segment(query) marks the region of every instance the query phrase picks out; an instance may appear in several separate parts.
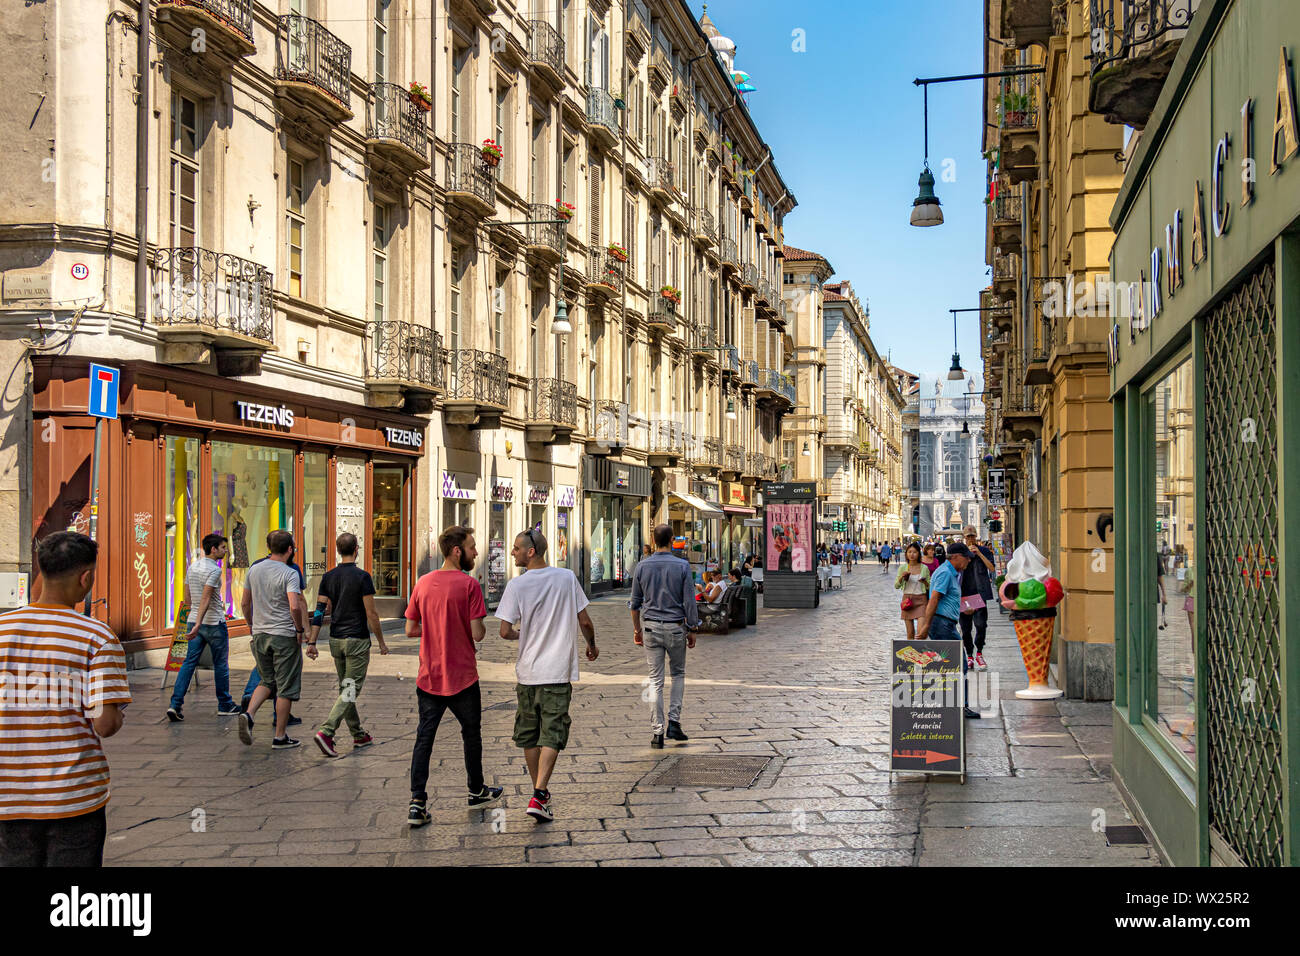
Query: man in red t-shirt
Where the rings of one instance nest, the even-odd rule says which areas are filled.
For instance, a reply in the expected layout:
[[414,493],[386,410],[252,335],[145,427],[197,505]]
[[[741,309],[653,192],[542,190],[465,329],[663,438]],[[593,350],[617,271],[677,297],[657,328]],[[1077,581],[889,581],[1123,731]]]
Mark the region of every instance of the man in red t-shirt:
[[407,823],[414,828],[430,822],[426,789],[430,758],[437,729],[444,713],[450,709],[461,725],[468,785],[468,805],[472,808],[489,805],[500,798],[504,788],[485,786],[482,766],[481,697],[474,645],[484,639],[487,610],[479,584],[471,575],[477,554],[472,528],[452,525],[439,536],[439,548],[445,559],[442,567],[421,577],[413,590],[405,616],[405,635],[420,638],[419,669],[417,680],[419,722],[411,766],[411,799]]

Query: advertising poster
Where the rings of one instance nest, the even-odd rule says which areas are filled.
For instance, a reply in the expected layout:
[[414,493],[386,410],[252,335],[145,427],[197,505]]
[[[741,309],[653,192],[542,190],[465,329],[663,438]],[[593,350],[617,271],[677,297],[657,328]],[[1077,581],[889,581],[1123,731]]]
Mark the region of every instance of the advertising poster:
[[892,640],[891,669],[891,740],[890,772],[964,773],[964,689],[961,663],[964,652],[961,641],[911,640]]
[[494,602],[499,601],[505,587],[507,555],[504,538],[491,538],[489,544],[487,574],[487,584],[488,600]]
[[177,610],[173,637],[164,669],[164,687],[166,679],[166,674],[179,671],[188,653],[188,619],[190,611],[189,601],[182,601]]
[[796,502],[779,504],[773,503],[766,506],[768,532],[765,563],[767,569],[782,571],[804,572],[813,571],[811,556],[813,546],[813,503]]

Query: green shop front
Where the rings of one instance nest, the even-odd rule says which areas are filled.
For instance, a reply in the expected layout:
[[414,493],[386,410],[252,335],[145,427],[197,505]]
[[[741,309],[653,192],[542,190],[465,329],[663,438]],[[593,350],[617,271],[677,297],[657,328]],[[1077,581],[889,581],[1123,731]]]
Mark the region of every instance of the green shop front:
[[1294,95],[1294,59],[1300,48],[1300,4],[1207,0],[1201,2],[1130,165],[1112,214],[1110,354],[1115,431],[1115,680],[1113,764],[1115,779],[1164,855],[1177,865],[1297,865],[1300,857],[1300,575],[1291,566],[1300,538],[1300,133]]

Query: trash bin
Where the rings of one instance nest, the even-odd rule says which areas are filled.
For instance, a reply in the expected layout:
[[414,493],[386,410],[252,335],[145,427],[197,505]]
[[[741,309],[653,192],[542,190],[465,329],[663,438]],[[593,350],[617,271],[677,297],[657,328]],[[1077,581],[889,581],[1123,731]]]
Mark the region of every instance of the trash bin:
[[745,603],[745,620],[747,626],[757,625],[757,607],[758,605],[756,588],[751,587],[744,589],[743,596]]

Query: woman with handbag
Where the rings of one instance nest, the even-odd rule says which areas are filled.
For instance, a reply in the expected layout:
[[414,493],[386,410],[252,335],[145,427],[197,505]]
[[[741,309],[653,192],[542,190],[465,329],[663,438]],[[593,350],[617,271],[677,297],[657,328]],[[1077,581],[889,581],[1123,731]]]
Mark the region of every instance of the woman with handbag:
[[982,651],[985,644],[988,618],[987,602],[993,600],[992,581],[996,573],[996,559],[991,551],[979,543],[975,526],[966,526],[965,531],[965,544],[973,557],[962,574],[959,624],[967,657],[967,669],[986,670],[987,666]]
[[905,622],[908,640],[916,639],[916,621],[924,617],[929,595],[930,571],[922,561],[920,547],[913,542],[907,546],[905,560],[896,579],[895,587],[903,589],[903,597],[901,603],[901,619]]

